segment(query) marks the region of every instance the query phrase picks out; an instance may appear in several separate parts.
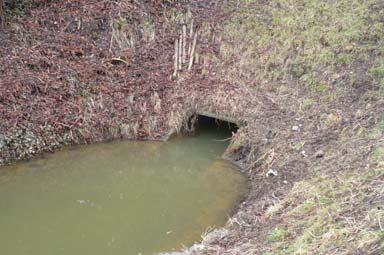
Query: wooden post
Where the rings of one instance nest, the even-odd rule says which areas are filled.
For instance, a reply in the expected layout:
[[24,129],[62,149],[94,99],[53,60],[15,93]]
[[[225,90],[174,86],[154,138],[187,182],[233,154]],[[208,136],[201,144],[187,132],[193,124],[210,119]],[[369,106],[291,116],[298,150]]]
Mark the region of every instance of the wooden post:
[[182,33],[180,33],[179,37],[178,58],[178,70],[182,70]]
[[182,29],[182,37],[183,41],[182,48],[182,63],[185,64],[186,62],[186,46],[187,46],[186,42],[187,28],[185,24],[183,24]]
[[196,31],[194,36],[191,52],[189,61],[188,70],[189,72],[192,68],[192,67],[194,59],[195,51],[197,42],[198,32]]
[[192,18],[191,23],[189,34],[189,43],[188,54],[190,58],[191,56],[192,43],[193,41],[192,39],[193,35],[193,31],[194,21]]
[[173,77],[176,77],[177,76],[178,68],[178,50],[179,48],[178,43],[178,39],[175,40],[174,51],[174,70]]
[[196,49],[195,57],[194,58],[194,62],[195,64],[199,64],[200,62],[200,54]]

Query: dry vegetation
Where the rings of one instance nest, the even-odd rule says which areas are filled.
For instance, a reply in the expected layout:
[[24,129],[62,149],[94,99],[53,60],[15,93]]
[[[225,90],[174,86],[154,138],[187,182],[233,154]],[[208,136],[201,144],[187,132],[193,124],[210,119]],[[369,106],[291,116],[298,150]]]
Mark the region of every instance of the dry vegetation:
[[[168,132],[168,120],[172,124],[171,107],[179,109],[180,99],[175,93],[177,88],[175,80],[170,78],[173,66],[173,47],[179,26],[180,19],[187,11],[182,1],[145,1],[141,2],[123,1],[41,1],[33,1],[33,8],[29,9],[25,5],[26,1],[6,1],[7,10],[14,15],[7,18],[8,24],[0,34],[1,45],[0,50],[0,113],[1,117],[0,132],[0,163],[4,163],[17,159],[24,159],[41,152],[54,149],[68,144],[85,143],[120,138],[145,138],[160,139]],[[199,15],[201,6],[195,5],[188,9],[196,17],[195,28],[201,26]],[[17,3],[13,8],[11,2]]]

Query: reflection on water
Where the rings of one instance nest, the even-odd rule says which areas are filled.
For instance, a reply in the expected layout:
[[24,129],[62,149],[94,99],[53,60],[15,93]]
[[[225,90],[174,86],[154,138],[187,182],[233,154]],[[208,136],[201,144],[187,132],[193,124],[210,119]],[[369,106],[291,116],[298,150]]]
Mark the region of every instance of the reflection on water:
[[49,155],[44,158],[0,168],[0,240],[1,254],[17,255],[100,254],[153,254],[181,248],[199,240],[200,236],[208,227],[223,225],[234,206],[246,190],[246,181],[233,164],[218,158],[228,144],[213,140],[225,138],[228,134],[202,130],[198,135],[191,137],[177,137],[168,142],[137,142],[127,141],[74,147]]

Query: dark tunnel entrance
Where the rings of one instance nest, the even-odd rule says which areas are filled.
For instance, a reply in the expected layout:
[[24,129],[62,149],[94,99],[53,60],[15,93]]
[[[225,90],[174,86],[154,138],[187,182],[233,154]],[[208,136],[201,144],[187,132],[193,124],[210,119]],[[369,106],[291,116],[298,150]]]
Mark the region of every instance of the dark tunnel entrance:
[[238,128],[237,124],[234,123],[229,121],[225,120],[200,114],[195,114],[189,119],[188,124],[186,128],[187,133],[193,134],[198,133],[205,132],[210,131],[208,132],[213,132],[217,131],[218,133],[225,134],[229,141],[233,134],[237,132]]

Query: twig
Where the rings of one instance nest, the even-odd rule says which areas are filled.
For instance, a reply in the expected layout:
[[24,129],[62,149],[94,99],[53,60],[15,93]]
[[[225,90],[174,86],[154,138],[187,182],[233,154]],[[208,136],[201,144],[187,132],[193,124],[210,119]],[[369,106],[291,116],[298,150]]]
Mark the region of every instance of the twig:
[[218,142],[224,142],[228,141],[232,139],[232,137],[228,137],[230,138],[220,139],[213,139],[213,141]]
[[112,27],[111,40],[110,38],[109,52],[113,51],[112,50],[112,48],[114,37],[114,30]]
[[82,26],[82,18],[80,17],[78,21],[78,23],[77,30],[81,30]]
[[255,166],[260,162],[265,159],[265,158],[268,154],[268,152],[265,153],[254,162],[249,165],[248,170],[249,170]]
[[128,65],[128,62],[124,60],[119,57],[115,58],[113,58],[112,57],[111,62],[114,61],[122,62]]
[[381,232],[384,232],[384,229],[381,223],[381,213],[379,212],[377,212],[377,216],[378,222]]

